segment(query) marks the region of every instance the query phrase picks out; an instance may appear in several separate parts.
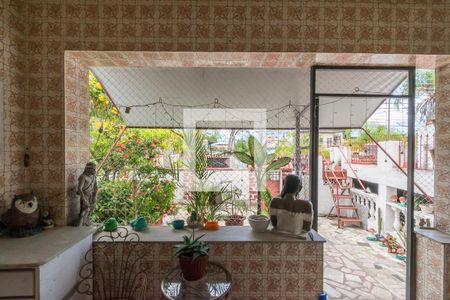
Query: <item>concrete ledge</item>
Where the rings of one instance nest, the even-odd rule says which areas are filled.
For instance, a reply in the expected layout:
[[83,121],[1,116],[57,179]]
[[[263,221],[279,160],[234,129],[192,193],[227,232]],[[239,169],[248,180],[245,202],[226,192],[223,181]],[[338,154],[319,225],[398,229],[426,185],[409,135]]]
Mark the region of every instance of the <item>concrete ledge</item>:
[[[195,235],[198,236],[205,233],[203,240],[206,242],[301,242],[307,243],[316,242],[325,242],[325,239],[312,229],[304,238],[296,237],[274,233],[269,230],[264,233],[257,233],[253,232],[250,226],[222,226],[219,230],[215,231],[199,230],[195,230]],[[183,235],[190,235],[192,231],[190,229],[176,230],[169,226],[151,226],[144,231],[136,232],[127,226],[129,232],[138,233],[141,242],[180,242]],[[109,233],[103,232],[95,236],[94,240],[97,240],[100,236],[109,235]],[[104,241],[107,242],[106,238]]]
[[415,228],[415,233],[423,236],[440,243],[443,244],[450,244],[450,235],[439,230],[433,228],[429,229],[421,228]]
[[96,228],[94,227],[74,227],[64,226],[45,230],[40,233],[33,236],[22,238],[13,238],[5,236],[0,237],[0,269],[21,268],[33,268],[41,266],[50,261],[88,236],[93,234]]

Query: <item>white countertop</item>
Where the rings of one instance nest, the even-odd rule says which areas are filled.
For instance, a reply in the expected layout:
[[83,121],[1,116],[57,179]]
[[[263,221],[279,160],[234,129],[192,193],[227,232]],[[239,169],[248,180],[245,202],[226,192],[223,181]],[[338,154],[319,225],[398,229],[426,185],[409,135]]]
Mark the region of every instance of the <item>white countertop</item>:
[[[253,232],[250,226],[221,226],[219,230],[215,231],[199,230],[195,230],[195,237],[205,233],[205,236],[201,239],[206,242],[309,242],[325,242],[325,239],[312,229],[305,239],[274,233],[270,231],[270,230],[264,233],[257,233]],[[191,229],[176,230],[169,226],[150,226],[144,231],[136,232],[127,227],[130,233],[132,232],[138,234],[141,242],[180,242],[183,235],[190,235],[192,231]],[[102,232],[93,239],[96,240],[101,235],[109,235],[109,233]]]
[[75,227],[63,226],[45,230],[33,236],[21,238],[15,238],[7,236],[0,237],[0,269],[17,268],[32,268],[40,266],[46,263],[88,236],[94,234],[95,227]]

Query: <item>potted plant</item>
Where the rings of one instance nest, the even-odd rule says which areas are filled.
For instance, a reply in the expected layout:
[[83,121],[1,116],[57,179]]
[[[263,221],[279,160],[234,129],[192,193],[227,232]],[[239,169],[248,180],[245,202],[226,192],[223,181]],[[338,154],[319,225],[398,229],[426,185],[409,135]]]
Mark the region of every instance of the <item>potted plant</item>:
[[248,210],[248,207],[245,201],[246,200],[234,199],[232,200],[231,200],[227,207],[227,216],[224,217],[225,225],[228,226],[243,226],[246,216],[245,218],[245,214]]
[[208,205],[206,211],[206,218],[204,226],[205,230],[217,230],[219,229],[219,225],[218,221],[220,216],[219,213],[221,209],[225,202],[224,198],[223,197],[222,191],[218,192],[209,192]]
[[391,253],[396,254],[399,247],[399,245],[395,237],[390,234],[387,234],[385,238],[383,240],[384,245],[386,246],[389,253]]
[[[212,182],[211,177],[215,171],[208,169],[207,148],[205,145],[206,138],[204,134],[200,129],[193,131],[185,131],[183,137],[185,150],[184,155],[183,166],[192,173],[193,179],[186,198],[186,209],[190,213],[190,217],[187,221],[189,227],[197,227],[202,226],[208,221],[217,221],[217,215],[223,204],[222,198],[228,187],[228,184],[216,183]],[[187,188],[181,184],[180,177],[180,164],[171,162],[173,176],[182,188]]]
[[199,240],[204,236],[204,234],[196,238],[193,229],[191,236],[183,235],[183,243],[175,245],[175,255],[179,258],[179,262],[180,266],[184,279],[191,281],[195,281],[201,279],[205,274],[208,263],[208,256],[209,246],[204,242]]
[[390,197],[391,202],[392,202],[396,203],[398,199],[398,196],[396,194],[392,194]]
[[248,151],[236,151],[232,154],[240,161],[248,166],[254,173],[256,178],[257,194],[257,214],[260,215],[261,213],[261,207],[262,197],[261,197],[263,181],[267,172],[272,170],[276,170],[290,163],[291,159],[288,157],[284,157],[276,158],[274,154],[268,154],[265,145],[261,144],[254,136],[250,135],[247,142],[248,146],[247,145]]
[[406,238],[404,234],[400,231],[396,230],[397,235],[399,239],[399,246],[397,250],[396,258],[402,261],[405,261],[406,259]]
[[367,240],[372,241],[378,241],[377,235],[375,229],[371,228],[367,230],[369,231],[368,232],[372,234],[372,235],[367,237]]

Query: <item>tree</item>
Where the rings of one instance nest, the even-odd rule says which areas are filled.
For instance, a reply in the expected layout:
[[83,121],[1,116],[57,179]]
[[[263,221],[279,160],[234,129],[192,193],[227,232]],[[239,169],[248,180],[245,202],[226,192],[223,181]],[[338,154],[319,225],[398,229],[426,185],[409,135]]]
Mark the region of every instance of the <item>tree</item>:
[[168,175],[168,171],[158,164],[164,153],[181,153],[182,145],[182,140],[179,133],[172,130],[160,129],[127,129],[118,141],[114,144],[121,130],[125,125],[117,109],[107,95],[100,84],[91,72],[89,78],[90,106],[90,159],[97,162],[103,160],[108,152],[110,153],[98,174],[98,180],[99,190],[96,210],[93,216],[94,221],[101,222],[110,217],[115,216],[120,223],[126,224],[130,219],[140,215],[145,216],[149,222],[153,223],[159,221],[163,215],[173,211],[173,201],[175,185]]

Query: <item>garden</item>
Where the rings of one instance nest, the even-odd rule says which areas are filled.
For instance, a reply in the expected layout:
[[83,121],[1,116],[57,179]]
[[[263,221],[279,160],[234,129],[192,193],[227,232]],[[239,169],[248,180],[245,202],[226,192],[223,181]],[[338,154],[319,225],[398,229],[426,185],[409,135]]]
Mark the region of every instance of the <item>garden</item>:
[[[182,218],[192,225],[201,224],[209,224],[214,227],[220,221],[227,225],[242,225],[248,214],[267,214],[272,191],[265,185],[265,180],[269,172],[278,171],[289,164],[294,150],[292,134],[283,135],[275,146],[269,151],[264,143],[260,142],[252,132],[240,133],[230,130],[226,149],[215,146],[221,134],[214,130],[149,129],[141,128],[127,128],[118,111],[92,72],[89,77],[90,107],[90,159],[97,164],[97,174],[98,188],[96,208],[92,216],[92,222],[101,223],[114,217],[118,224],[127,224],[132,220],[142,216],[148,224],[159,225],[164,221]],[[233,183],[230,176],[216,168],[212,160],[225,158],[232,159],[237,167],[247,178],[247,185]],[[249,202],[249,184],[254,181],[255,202]]]

